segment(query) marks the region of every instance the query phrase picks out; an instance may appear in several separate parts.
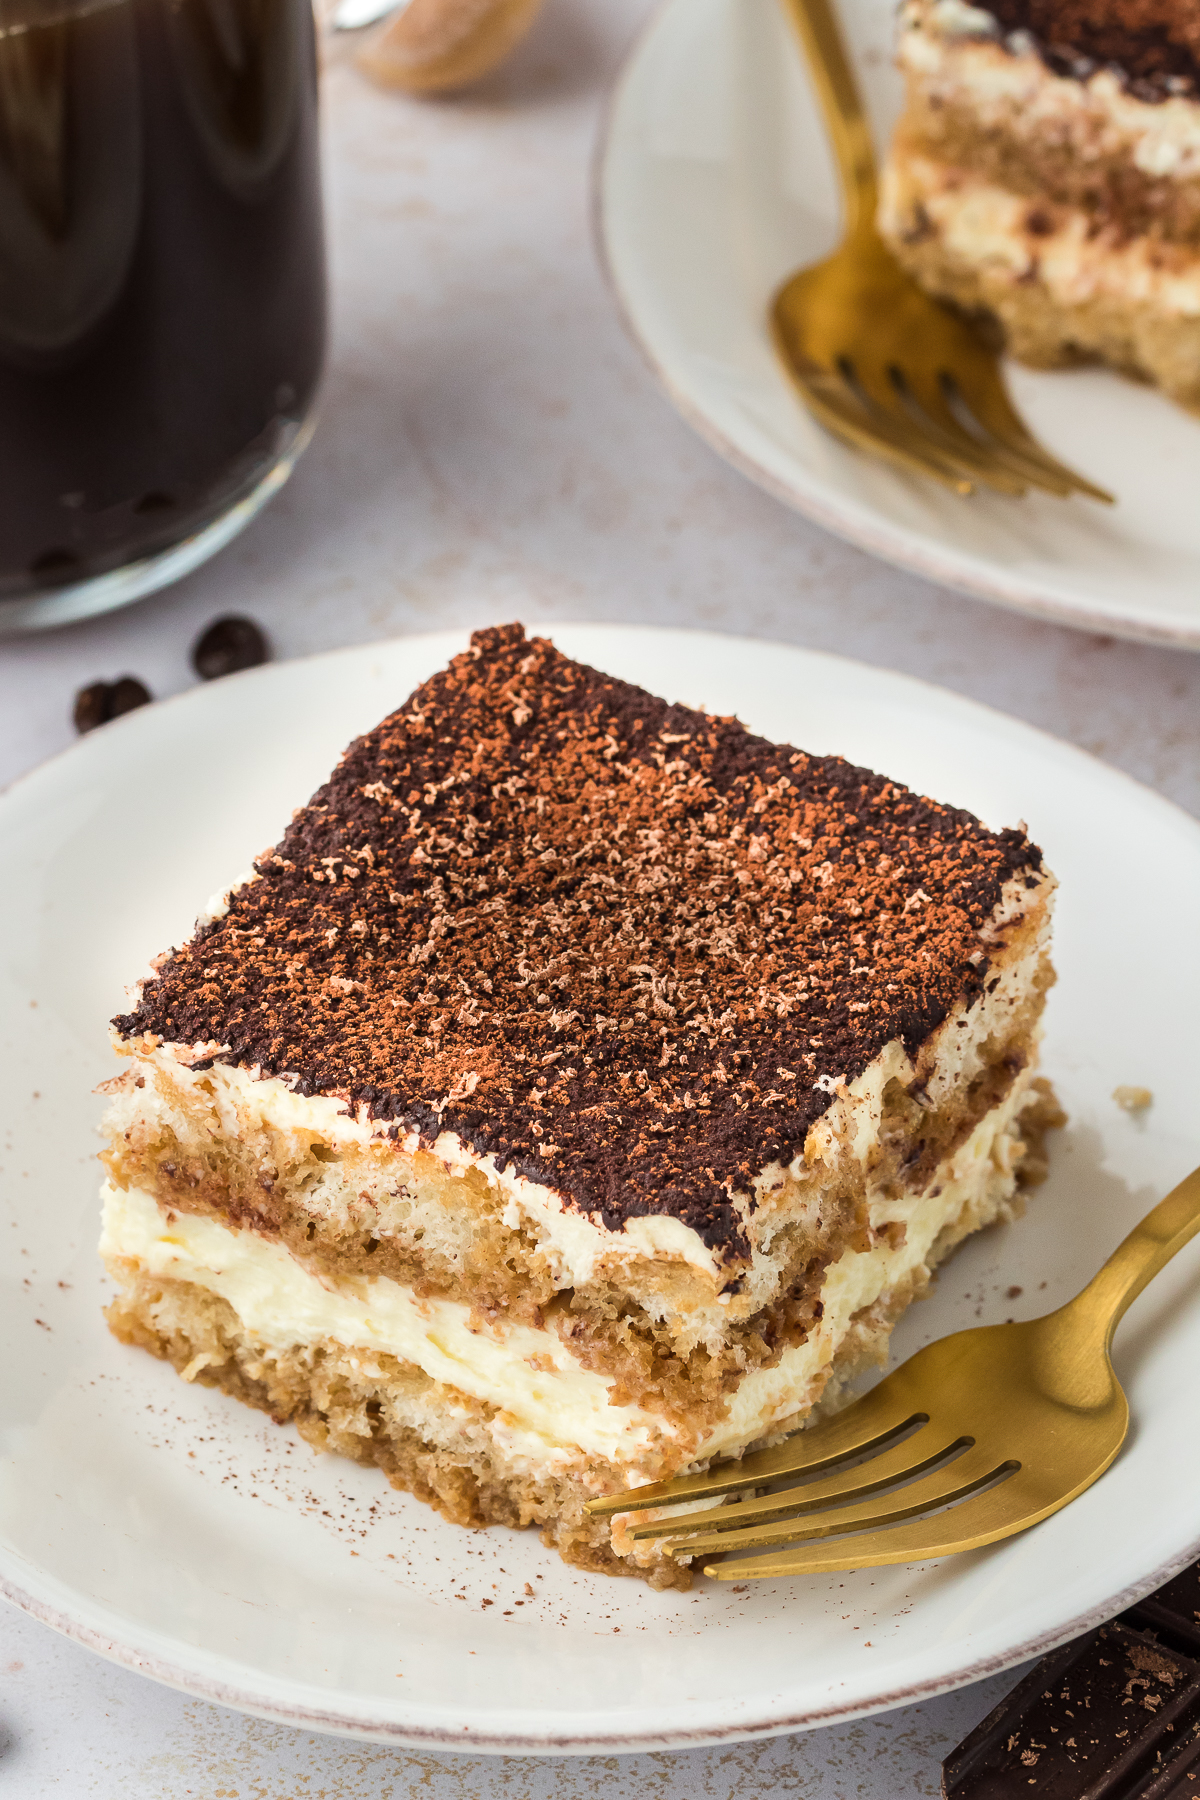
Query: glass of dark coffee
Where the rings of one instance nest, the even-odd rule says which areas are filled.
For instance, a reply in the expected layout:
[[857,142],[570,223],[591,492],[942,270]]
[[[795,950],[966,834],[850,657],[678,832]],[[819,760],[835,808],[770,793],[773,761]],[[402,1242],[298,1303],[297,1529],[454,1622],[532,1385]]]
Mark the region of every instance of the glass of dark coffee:
[[316,116],[316,69],[312,0],[0,0],[0,632],[77,619],[129,601],[181,576],[223,545],[284,482],[310,435],[325,338],[325,280]]

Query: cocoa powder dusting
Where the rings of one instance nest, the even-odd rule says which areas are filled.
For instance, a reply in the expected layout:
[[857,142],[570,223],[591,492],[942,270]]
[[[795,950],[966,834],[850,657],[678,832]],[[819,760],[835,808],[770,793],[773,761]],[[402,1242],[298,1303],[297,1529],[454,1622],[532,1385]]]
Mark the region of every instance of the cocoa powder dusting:
[[981,934],[1012,875],[1034,886],[1042,856],[1019,831],[989,832],[967,813],[945,807],[840,759],[817,757],[752,736],[737,722],[672,705],[575,662],[513,625],[474,634],[472,647],[345,753],[337,769],[218,918],[163,963],[132,1012],[114,1021],[123,1036],[219,1048],[214,1058],[292,1080],[302,1094],[327,1093],[430,1142],[444,1129],[617,1229],[633,1214],[675,1215],[731,1258],[746,1250],[733,1200],[766,1165],[794,1157],[839,1078],[854,1079],[894,1037],[913,1052],[959,1002],[979,995],[989,968]]
[[1200,9],[1194,0],[983,0],[986,10],[994,16],[1005,33],[1028,32],[1045,62],[1059,75],[1084,78],[1104,67],[1113,70],[1135,97],[1158,103],[1174,94],[1194,94],[1200,84]]

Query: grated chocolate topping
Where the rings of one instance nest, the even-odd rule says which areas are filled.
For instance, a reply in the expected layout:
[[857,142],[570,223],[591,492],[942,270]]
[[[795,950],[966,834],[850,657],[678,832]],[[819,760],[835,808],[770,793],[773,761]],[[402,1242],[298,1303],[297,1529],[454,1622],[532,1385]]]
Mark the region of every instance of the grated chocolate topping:
[[1058,75],[1084,80],[1101,69],[1109,68],[1136,97],[1156,104],[1176,94],[1195,95],[1200,88],[1200,9],[1194,0],[980,0],[983,6],[997,21],[1005,34],[1028,33],[1045,63]]
[[616,1230],[632,1215],[677,1216],[714,1249],[742,1256],[746,1241],[734,1200],[768,1164],[792,1160],[841,1079],[854,1080],[892,1038],[914,1052],[954,1007],[981,994],[989,964],[982,933],[1012,876],[1036,886],[1042,855],[1019,830],[989,831],[976,820],[836,757],[818,757],[750,735],[738,722],[674,705],[577,663],[515,625],[475,633],[470,648],[345,753],[337,768],[219,917],[163,962],[133,1011],[113,1021],[123,1036],[200,1047],[199,1062],[231,1063],[290,1080],[301,1093],[334,1095],[378,1121],[431,1142],[445,1129]]

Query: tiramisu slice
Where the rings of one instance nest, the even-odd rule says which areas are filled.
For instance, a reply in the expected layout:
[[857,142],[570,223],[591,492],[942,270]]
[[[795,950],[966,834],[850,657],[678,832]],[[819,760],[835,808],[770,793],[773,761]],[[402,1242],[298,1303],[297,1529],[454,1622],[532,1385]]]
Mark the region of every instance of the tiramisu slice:
[[1053,881],[1022,830],[988,831],[976,820],[836,758],[813,757],[595,672],[513,626],[488,631],[359,742],[247,878],[163,961],[115,1030],[129,1068],[112,1083],[103,1252],[121,1291],[108,1313],[116,1335],[297,1426],[311,1443],[369,1462],[461,1524],[537,1525],[569,1561],[679,1586],[688,1572],[583,1512],[588,1498],[669,1475],[795,1427],[850,1368],[883,1355],[892,1323],[962,1236],[1016,1210],[1018,1183],[1040,1173],[1040,1138],[1054,1105],[1035,1075]]
[[1015,356],[1038,367],[1095,359],[1150,380],[1186,406],[1200,405],[1200,8],[1189,0],[903,0],[898,56],[907,80],[907,102],[885,173],[879,225],[902,264],[932,293],[998,319]]

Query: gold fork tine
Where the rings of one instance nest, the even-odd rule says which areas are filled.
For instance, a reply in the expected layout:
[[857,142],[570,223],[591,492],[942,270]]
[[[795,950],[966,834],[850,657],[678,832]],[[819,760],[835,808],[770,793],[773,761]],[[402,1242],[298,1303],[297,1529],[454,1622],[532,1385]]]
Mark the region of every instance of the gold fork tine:
[[924,411],[911,404],[903,388],[897,384],[891,369],[875,365],[872,359],[863,356],[853,359],[853,378],[872,407],[887,416],[898,428],[909,430],[931,452],[957,468],[969,479],[1014,497],[1024,496],[1029,480],[1013,474],[953,420],[945,430]]
[[1069,469],[1047,454],[1040,453],[1033,440],[1026,433],[1023,439],[1000,437],[988,429],[962,398],[962,384],[948,375],[940,374],[936,379],[937,399],[931,392],[927,402],[922,392],[922,403],[940,407],[956,424],[959,430],[966,429],[951,403],[950,394],[954,394],[963,410],[974,422],[982,435],[979,440],[990,454],[996,456],[1031,485],[1060,498],[1066,498],[1081,490],[1079,482]]
[[[879,1454],[853,1473],[836,1473],[798,1487],[679,1518],[659,1520],[629,1529],[628,1536],[638,1540],[704,1532],[708,1527],[718,1531],[743,1530],[751,1524],[762,1524],[855,1502],[943,1467],[950,1457],[971,1447],[974,1439],[963,1435],[948,1440],[944,1434],[934,1438],[934,1449],[914,1461],[914,1442],[908,1437],[889,1451]],[[923,1448],[931,1432],[920,1431],[916,1442]]]
[[927,1425],[928,1413],[909,1403],[903,1387],[894,1380],[902,1368],[841,1414],[799,1432],[774,1447],[733,1460],[715,1463],[707,1472],[635,1488],[588,1502],[587,1511],[595,1517],[711,1498],[765,1484],[795,1474],[817,1474],[872,1451],[886,1449],[898,1435]]
[[954,370],[951,379],[965,407],[993,437],[1028,464],[1044,471],[1048,477],[1067,482],[1073,490],[1110,505],[1115,503],[1114,496],[1049,454],[1032,435],[1013,406],[995,366],[985,358],[976,363]]
[[1006,1459],[987,1445],[975,1444],[946,1469],[936,1469],[885,1500],[871,1495],[845,1506],[836,1497],[823,1504],[828,1518],[816,1523],[802,1516],[738,1528],[739,1507],[730,1507],[728,1530],[693,1532],[691,1517],[681,1517],[664,1547],[672,1555],[706,1555],[717,1550],[762,1550],[771,1544],[794,1544],[811,1537],[831,1537],[858,1530],[875,1530],[963,1499],[992,1478]]
[[770,309],[769,324],[778,355],[806,405],[824,427],[850,447],[886,459],[907,472],[930,476],[964,496],[974,490],[971,478],[918,437],[909,423],[895,426],[870,414],[836,368],[823,366],[807,356],[797,332],[790,303],[791,282],[780,288]]
[[974,479],[964,470],[938,454],[912,431],[893,427],[890,421],[868,413],[839,377],[821,372],[800,375],[793,367],[792,371],[799,393],[820,424],[852,448],[885,458],[908,473],[925,474],[964,496],[974,491]]
[[772,1555],[736,1557],[704,1565],[703,1574],[719,1580],[741,1580],[849,1570],[949,1556],[992,1543],[1037,1524],[1067,1502],[1057,1499],[1047,1502],[1047,1494],[1034,1483],[1025,1481],[1029,1472],[1022,1469],[934,1517],[909,1519],[876,1531],[862,1531],[861,1537],[834,1537],[835,1526],[818,1538]]
[[912,368],[905,364],[900,377],[913,403],[941,434],[958,447],[964,456],[982,458],[990,466],[1002,468],[1022,487],[1032,486],[1063,499],[1076,490],[1068,471],[1059,472],[1052,459],[1043,460],[1028,457],[1013,445],[990,435],[986,440],[971,433],[950,404],[941,371],[930,368]]
[[807,404],[824,426],[853,447],[868,450],[935,477],[960,492],[970,492],[978,482],[1014,497],[1023,495],[1031,481],[1044,486],[1041,476],[1012,466],[1011,460],[990,450],[963,428],[939,393],[942,417],[932,423],[909,406],[888,370],[870,365],[869,359],[856,359],[849,370],[826,370],[806,361],[789,315],[789,283],[779,292],[772,310],[772,326],[781,355]]
[[[841,1535],[856,1530],[875,1531],[963,1500],[994,1479],[1007,1462],[990,1446],[974,1445],[947,1468],[935,1470],[887,1499],[872,1496],[843,1507],[835,1499],[826,1503],[827,1517],[817,1522],[803,1516],[737,1529],[691,1533],[687,1516],[678,1521],[675,1534],[664,1546],[672,1556],[699,1556],[721,1551],[762,1548]],[[730,1516],[738,1514],[741,1507],[731,1507]],[[1012,1462],[1012,1473],[1020,1465]]]

